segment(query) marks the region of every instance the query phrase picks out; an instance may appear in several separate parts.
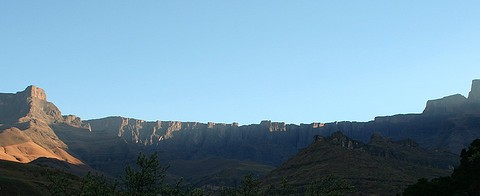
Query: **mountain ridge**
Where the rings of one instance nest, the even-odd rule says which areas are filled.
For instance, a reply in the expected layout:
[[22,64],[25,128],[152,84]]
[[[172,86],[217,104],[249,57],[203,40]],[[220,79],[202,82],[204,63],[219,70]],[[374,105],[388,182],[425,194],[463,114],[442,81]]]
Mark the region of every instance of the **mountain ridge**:
[[[370,135],[374,132],[379,133],[397,139],[404,139],[386,131],[381,124],[394,124],[405,123],[413,120],[428,121],[437,120],[443,122],[456,115],[462,115],[466,114],[476,118],[480,115],[480,110],[475,106],[480,105],[480,87],[480,80],[472,80],[472,88],[467,99],[459,94],[448,96],[438,99],[428,101],[423,112],[418,114],[401,114],[390,116],[377,116],[374,120],[366,122],[344,121],[329,123],[313,123],[296,125],[283,122],[273,122],[266,119],[258,124],[243,125],[239,126],[238,123],[218,123],[210,122],[206,123],[194,122],[168,121],[147,121],[123,117],[109,117],[85,121],[89,124],[95,124],[92,129],[111,129],[111,131],[118,132],[118,136],[125,136],[125,139],[134,143],[142,143],[146,145],[151,145],[163,140],[170,139],[180,131],[187,131],[203,129],[212,130],[245,130],[252,128],[259,130],[271,132],[280,131],[295,131],[301,129],[303,133],[309,136],[304,139],[299,139],[295,145],[299,149],[305,147],[311,142],[311,138],[316,134],[323,135],[328,135],[338,130],[346,132],[347,135],[365,142],[368,141]],[[468,141],[464,141],[460,144],[447,141],[437,144],[425,144],[427,141],[420,141],[421,145],[428,148],[448,148],[451,152],[458,153],[458,150],[468,145]],[[371,127],[368,129],[376,131],[365,131],[369,133],[362,136],[363,130],[354,130],[358,127]],[[117,127],[114,128],[111,121],[117,121]],[[102,126],[102,121],[106,121],[107,126]],[[161,134],[157,131],[162,129]],[[194,136],[198,135],[198,133],[191,135]],[[146,131],[142,130],[149,129]]]
[[[159,152],[161,161],[171,165],[172,171],[182,171],[181,165],[192,163],[191,167],[200,167],[212,160],[221,160],[230,163],[234,160],[251,164],[258,168],[251,171],[259,171],[258,175],[265,175],[268,171],[264,168],[271,168],[279,165],[312,143],[315,136],[328,136],[339,131],[347,136],[364,143],[369,142],[373,133],[395,140],[411,139],[425,149],[446,149],[454,153],[465,147],[475,138],[480,138],[480,98],[480,80],[473,80],[471,91],[468,98],[458,95],[448,96],[440,99],[428,101],[424,112],[417,114],[401,114],[390,116],[381,116],[367,122],[358,122],[342,121],[326,123],[290,124],[265,120],[257,124],[244,125],[208,122],[207,123],[172,121],[150,121],[121,117],[111,117],[89,120],[83,120],[73,115],[63,115],[53,103],[48,102],[45,90],[31,85],[23,91],[15,93],[0,93],[0,138],[18,138],[16,142],[7,144],[6,140],[0,140],[0,148],[14,148],[7,153],[0,154],[0,158],[21,162],[29,162],[40,157],[50,157],[76,164],[88,166],[115,176],[123,172],[124,165],[132,164],[139,152]],[[228,170],[229,164],[220,164],[216,171]],[[41,153],[45,150],[53,155]],[[21,144],[29,146],[14,147]]]

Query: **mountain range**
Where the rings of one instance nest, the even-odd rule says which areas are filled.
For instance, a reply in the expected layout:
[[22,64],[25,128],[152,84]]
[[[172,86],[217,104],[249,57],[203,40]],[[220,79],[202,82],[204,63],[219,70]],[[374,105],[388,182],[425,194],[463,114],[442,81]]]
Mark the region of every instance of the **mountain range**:
[[[23,91],[15,93],[0,93],[0,159],[15,162],[28,163],[43,157],[69,162],[69,170],[76,174],[84,174],[89,171],[96,170],[115,177],[121,174],[125,165],[133,164],[139,152],[158,152],[161,163],[170,165],[169,173],[173,176],[184,176],[188,182],[195,186],[220,186],[237,184],[243,175],[253,173],[259,176],[265,175],[306,148],[310,148],[313,141],[320,136],[327,137],[335,133],[341,133],[346,137],[365,144],[370,143],[373,135],[378,135],[393,141],[410,139],[426,150],[446,151],[457,154],[475,138],[480,138],[480,80],[473,80],[471,90],[467,98],[458,94],[428,101],[423,112],[419,114],[404,114],[378,117],[368,122],[356,122],[342,121],[326,123],[317,122],[297,125],[265,120],[257,124],[245,125],[208,122],[148,121],[123,117],[108,117],[99,119],[83,120],[73,115],[62,115],[61,111],[52,103],[47,101],[47,95],[43,89],[31,85]],[[449,163],[456,161],[452,158],[443,163]]]

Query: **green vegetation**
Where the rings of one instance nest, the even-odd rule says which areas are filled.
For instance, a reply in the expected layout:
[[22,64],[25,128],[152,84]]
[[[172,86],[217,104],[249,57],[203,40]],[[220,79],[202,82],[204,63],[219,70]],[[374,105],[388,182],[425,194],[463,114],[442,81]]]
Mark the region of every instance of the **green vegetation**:
[[63,173],[49,176],[48,195],[78,195],[82,196],[97,195],[124,195],[128,196],[161,195],[195,196],[212,195],[245,196],[268,195],[341,195],[350,191],[353,189],[344,180],[331,176],[312,182],[307,190],[297,189],[290,185],[286,179],[279,185],[262,186],[260,180],[251,174],[245,176],[238,187],[224,187],[219,190],[206,190],[197,188],[193,189],[183,184],[183,177],[172,184],[165,181],[166,172],[168,168],[160,165],[158,161],[158,155],[155,153],[148,157],[144,154],[140,154],[137,159],[137,163],[136,167],[127,166],[125,170],[125,175],[119,180],[110,180],[101,175],[94,175],[90,173],[79,182],[72,181],[67,174]]
[[480,139],[475,139],[470,145],[468,150],[462,149],[460,157],[461,157],[460,166],[456,168],[450,176],[437,178],[433,179],[430,181],[424,178],[418,180],[416,184],[411,185],[404,191],[404,195],[474,195],[480,195]]
[[149,159],[144,154],[140,154],[137,159],[137,164],[139,167],[137,170],[129,166],[125,170],[125,175],[124,179],[125,189],[127,195],[156,195],[160,193],[165,189],[164,184],[165,170],[166,172],[167,167],[161,167],[158,162],[156,153],[153,153]]

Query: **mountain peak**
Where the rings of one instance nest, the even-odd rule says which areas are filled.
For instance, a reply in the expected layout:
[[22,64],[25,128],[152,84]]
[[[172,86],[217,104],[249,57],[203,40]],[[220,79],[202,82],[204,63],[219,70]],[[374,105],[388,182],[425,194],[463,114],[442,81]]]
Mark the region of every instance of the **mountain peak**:
[[471,91],[469,93],[468,99],[470,103],[480,104],[480,79],[476,79],[472,81]]
[[428,100],[427,103],[426,107],[423,113],[438,114],[457,113],[455,112],[463,111],[464,107],[467,102],[467,100],[464,96],[459,94],[454,94],[456,95],[452,95],[444,97],[440,99],[432,100]]
[[24,94],[27,98],[30,97],[35,98],[46,101],[46,95],[45,91],[41,88],[37,87],[33,85],[29,85],[24,91],[18,93],[20,94]]
[[480,108],[480,78],[472,80],[471,90],[469,94],[468,98],[464,97],[463,95],[457,94],[444,97],[440,99],[431,100],[427,101],[426,107],[423,112],[425,114],[446,114],[463,113],[466,109],[470,112],[479,112],[476,110]]
[[31,85],[22,90],[16,93],[6,93],[0,94],[0,111],[2,111],[0,115],[0,122],[6,123],[29,122],[36,122],[41,121],[47,124],[61,122],[71,124],[69,125],[80,127],[82,124],[79,118],[71,115],[63,117],[60,110],[52,103],[48,102],[45,91],[41,88]]

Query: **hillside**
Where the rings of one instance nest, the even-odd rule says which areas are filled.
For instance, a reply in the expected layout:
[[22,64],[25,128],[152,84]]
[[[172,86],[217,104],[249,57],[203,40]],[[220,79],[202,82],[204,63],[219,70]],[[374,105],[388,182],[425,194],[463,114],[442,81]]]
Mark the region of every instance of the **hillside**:
[[353,140],[347,137],[340,132],[336,132],[329,137],[318,136],[312,144],[274,170],[261,180],[265,186],[273,184],[277,185],[281,184],[283,179],[286,179],[290,186],[295,187],[297,193],[305,191],[311,183],[331,175],[341,179],[345,179],[349,185],[353,185],[358,193],[388,195],[399,193],[408,185],[416,181],[418,178],[425,177],[431,178],[445,175],[451,172],[450,168],[457,164],[455,160],[457,156],[447,152],[426,150],[420,147],[414,142],[410,140],[394,141],[375,135],[373,136],[368,144]]
[[[35,164],[24,164],[10,161],[0,160],[0,188],[1,192],[0,195],[49,195],[48,187],[52,182],[48,177],[60,176],[64,176],[66,180],[71,181],[78,184],[81,180],[80,178],[74,175],[63,172],[59,170],[48,167],[42,166]],[[64,166],[68,166],[67,164],[64,163]]]

